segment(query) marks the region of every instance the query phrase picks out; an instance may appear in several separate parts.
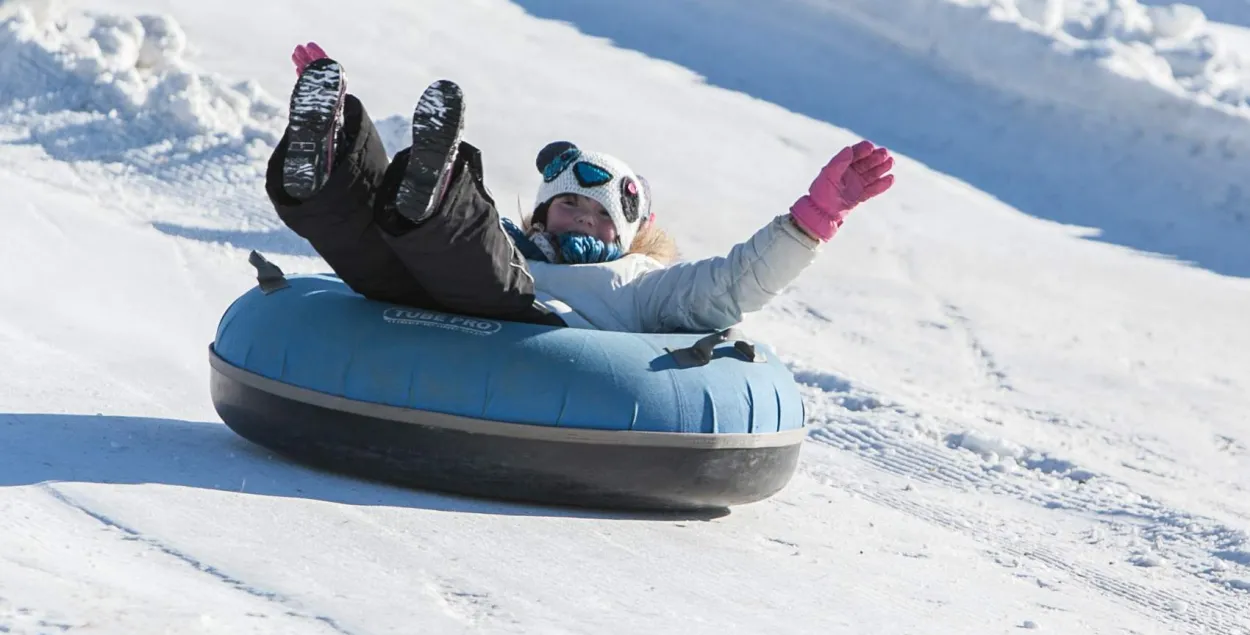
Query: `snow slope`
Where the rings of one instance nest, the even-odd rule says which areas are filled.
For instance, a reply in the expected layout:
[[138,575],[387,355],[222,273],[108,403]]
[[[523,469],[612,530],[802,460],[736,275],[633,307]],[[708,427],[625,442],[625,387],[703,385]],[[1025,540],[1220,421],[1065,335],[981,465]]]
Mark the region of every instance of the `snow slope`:
[[[749,4],[633,1],[627,13],[545,2],[361,0],[353,21],[322,5],[129,1],[55,3],[0,2],[0,189],[7,203],[0,230],[0,357],[0,631],[237,633],[546,632],[1010,633],[1022,628],[1064,633],[1250,633],[1250,424],[1250,332],[1245,230],[1228,198],[1237,163],[1176,151],[1222,138],[1239,154],[1245,128],[1235,107],[1118,75],[991,11],[941,1]],[[281,132],[292,44],[314,38],[346,63],[353,90],[388,128],[400,128],[422,87],[439,76],[455,77],[470,95],[469,137],[485,150],[487,179],[498,201],[529,201],[538,181],[531,156],[544,142],[564,137],[623,156],[654,182],[661,219],[691,258],[719,253],[788,206],[830,154],[863,134],[898,152],[898,186],[854,217],[807,276],[745,326],[781,351],[805,386],[813,429],[795,482],[775,498],[717,516],[630,515],[505,504],[393,488],[305,469],[241,441],[220,424],[207,398],[206,345],[225,306],[254,282],[246,251],[260,248],[289,272],[325,266],[267,210],[260,179],[269,147]],[[909,16],[932,18],[923,34]]]
[[1250,276],[1250,199],[1244,176],[1250,167],[1250,64],[1227,48],[1194,11],[1152,13],[1132,0],[948,0],[783,0],[767,5],[739,0],[640,0],[621,13],[604,4],[519,0],[535,16],[573,21],[584,31],[692,69],[713,84],[751,95],[873,138],[1036,217],[1089,228],[1091,238],[1174,257],[1223,274]]

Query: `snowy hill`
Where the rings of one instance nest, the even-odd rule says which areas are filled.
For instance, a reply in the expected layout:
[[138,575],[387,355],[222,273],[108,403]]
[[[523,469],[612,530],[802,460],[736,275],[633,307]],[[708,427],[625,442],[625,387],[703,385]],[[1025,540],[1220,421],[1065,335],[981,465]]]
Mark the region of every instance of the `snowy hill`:
[[[332,5],[144,0],[37,2],[0,2],[0,226],[0,359],[0,633],[427,633],[758,633],[1250,633],[1250,329],[1250,195],[1244,187],[1250,153],[1250,8],[1234,1],[1152,8],[1125,1],[780,0],[766,3],[681,0],[587,3],[487,0],[359,1],[348,20]],[[221,424],[208,400],[206,346],[226,305],[255,282],[246,252],[259,248],[288,271],[324,271],[324,264],[271,213],[261,187],[262,164],[284,125],[292,45],[315,39],[347,66],[350,85],[399,146],[412,103],[430,80],[452,76],[468,93],[468,138],[484,150],[487,182],[498,201],[532,200],[534,151],[563,137],[622,156],[654,183],[659,217],[690,258],[720,253],[790,204],[833,151],[866,136],[899,156],[892,192],[859,210],[800,283],[744,326],[776,347],[804,385],[812,429],[796,480],[775,498],[718,515],[634,515],[505,504],[399,489],[306,469],[242,441]]]
[[573,21],[589,33],[693,69],[713,84],[746,93],[831,124],[856,131],[973,186],[1032,216],[1088,228],[1099,240],[1176,257],[1223,274],[1250,276],[1250,196],[1245,185],[1250,153],[1250,29],[1211,24],[1195,6],[1146,7],[1133,1],[1081,0],[782,0],[765,12],[752,2],[642,0],[623,15],[601,4],[521,0],[537,16]]

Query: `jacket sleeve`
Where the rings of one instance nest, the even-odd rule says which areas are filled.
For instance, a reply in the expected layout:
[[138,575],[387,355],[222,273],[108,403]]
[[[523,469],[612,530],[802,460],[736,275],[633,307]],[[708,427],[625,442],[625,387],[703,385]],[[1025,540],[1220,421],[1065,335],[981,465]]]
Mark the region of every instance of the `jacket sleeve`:
[[743,314],[758,310],[781,292],[815,259],[820,243],[795,227],[786,214],[778,217],[755,233],[750,239],[733,247],[727,256],[682,263],[648,272],[629,283],[634,289],[635,308],[643,332],[705,331],[722,330],[741,322]]

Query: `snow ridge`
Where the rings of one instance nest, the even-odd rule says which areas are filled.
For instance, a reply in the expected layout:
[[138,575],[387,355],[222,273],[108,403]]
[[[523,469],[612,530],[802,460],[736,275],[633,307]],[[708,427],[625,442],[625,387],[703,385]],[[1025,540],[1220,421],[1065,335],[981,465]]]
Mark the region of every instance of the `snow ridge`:
[[0,9],[0,124],[29,132],[27,141],[40,145],[54,158],[68,161],[137,162],[141,164],[186,160],[209,154],[239,153],[255,142],[269,146],[276,142],[284,121],[284,108],[250,80],[231,84],[217,76],[197,70],[183,59],[188,40],[178,23],[171,16],[70,13],[36,13],[30,5],[10,2]]

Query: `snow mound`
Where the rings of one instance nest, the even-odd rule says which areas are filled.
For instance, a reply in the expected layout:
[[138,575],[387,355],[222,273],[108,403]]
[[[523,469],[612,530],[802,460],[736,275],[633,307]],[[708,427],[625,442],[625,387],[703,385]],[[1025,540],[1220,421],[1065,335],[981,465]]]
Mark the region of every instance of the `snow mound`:
[[1026,456],[1026,450],[1019,445],[1004,439],[972,431],[968,431],[960,434],[952,435],[949,441],[951,446],[966,449],[987,459],[992,459],[996,461],[1001,458],[1020,460]]
[[188,38],[174,18],[162,15],[124,15],[59,12],[45,3],[11,2],[0,5],[0,123],[29,135],[29,141],[42,145],[55,159],[125,161],[136,150],[156,148],[165,153],[198,153],[223,146],[234,151],[257,140],[269,145],[276,141],[283,125],[284,107],[250,81],[231,84],[214,75],[200,71],[183,59]]
[[1066,479],[1079,483],[1085,483],[1097,477],[1094,472],[1079,467],[1070,461],[1056,458],[1020,445],[1002,438],[975,431],[965,431],[947,436],[947,444],[953,448],[966,450],[980,457],[989,469],[1002,472],[1016,472],[1022,469],[1046,476]]
[[1089,59],[1118,74],[1151,83],[1174,94],[1186,96],[1208,105],[1216,105],[1250,117],[1250,63],[1210,28],[1202,8],[1185,4],[1146,6],[1134,0],[986,0],[990,18],[1011,22],[1051,35],[1062,48],[1079,57]]

